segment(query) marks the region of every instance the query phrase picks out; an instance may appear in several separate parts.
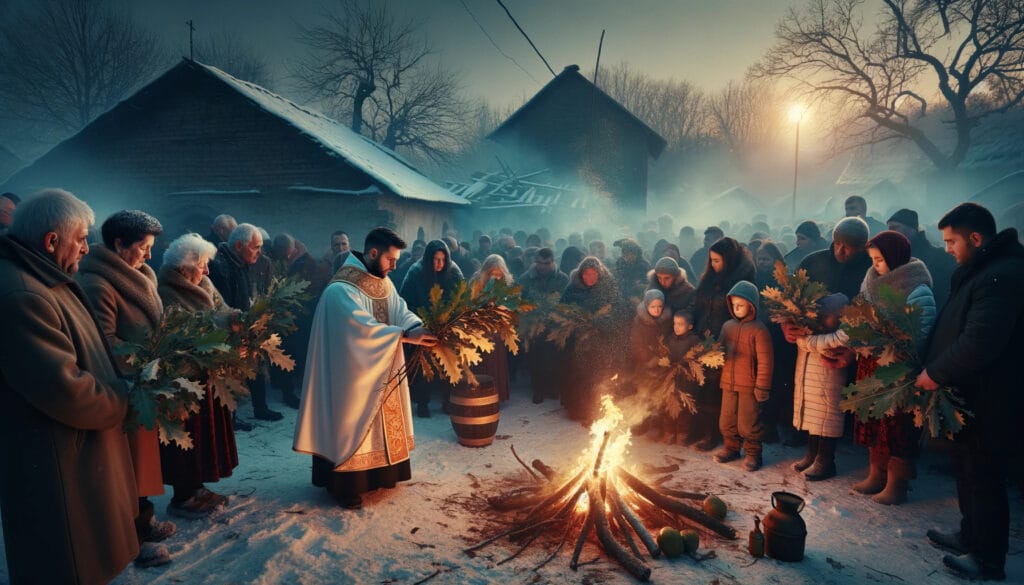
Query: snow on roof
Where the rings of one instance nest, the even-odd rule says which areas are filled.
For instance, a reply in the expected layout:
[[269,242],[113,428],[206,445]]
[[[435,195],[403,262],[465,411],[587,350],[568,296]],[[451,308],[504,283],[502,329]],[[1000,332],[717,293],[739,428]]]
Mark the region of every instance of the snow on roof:
[[422,174],[392,151],[354,132],[349,128],[322,114],[300,106],[255,84],[240,80],[215,67],[193,62],[197,66],[219,79],[252,101],[265,111],[278,117],[375,179],[397,195],[405,198],[452,204],[468,204],[466,200],[451,193]]

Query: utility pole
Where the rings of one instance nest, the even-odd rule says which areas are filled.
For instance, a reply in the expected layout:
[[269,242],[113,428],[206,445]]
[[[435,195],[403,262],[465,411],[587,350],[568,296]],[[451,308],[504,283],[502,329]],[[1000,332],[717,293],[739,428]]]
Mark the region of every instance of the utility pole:
[[602,29],[597,56],[593,80],[593,83],[596,87],[597,83],[598,73],[601,55],[603,44],[603,39],[605,35],[605,29]]

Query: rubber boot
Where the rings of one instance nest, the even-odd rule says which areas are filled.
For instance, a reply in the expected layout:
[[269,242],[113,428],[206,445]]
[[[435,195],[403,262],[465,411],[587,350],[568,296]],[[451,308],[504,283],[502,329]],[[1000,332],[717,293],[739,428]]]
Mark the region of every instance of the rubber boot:
[[852,485],[852,489],[857,492],[868,495],[878,494],[886,487],[887,477],[887,469],[889,458],[886,453],[879,449],[871,448],[869,452],[869,474],[865,479]]
[[809,435],[807,439],[807,452],[803,458],[797,461],[792,464],[792,469],[799,472],[803,472],[813,464],[817,454],[820,437],[815,435]]
[[906,502],[909,480],[914,476],[914,466],[911,460],[891,456],[888,462],[888,478],[884,489],[872,497],[875,502],[886,505],[898,505]]
[[820,437],[816,456],[813,464],[804,471],[805,478],[810,481],[818,481],[830,478],[836,476],[836,469],[834,457],[837,442],[837,438],[825,437]]

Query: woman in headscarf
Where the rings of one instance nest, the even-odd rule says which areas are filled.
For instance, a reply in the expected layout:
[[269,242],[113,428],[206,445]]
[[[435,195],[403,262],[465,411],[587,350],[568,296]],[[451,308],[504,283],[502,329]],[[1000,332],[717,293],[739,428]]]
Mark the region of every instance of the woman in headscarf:
[[[161,327],[163,304],[157,293],[157,276],[147,264],[156,237],[162,233],[162,226],[156,218],[138,210],[124,210],[111,215],[101,226],[102,245],[95,245],[89,254],[82,259],[77,278],[90,301],[103,333],[112,347],[128,341],[139,341],[151,335]],[[164,493],[157,431],[139,427],[130,431],[128,435],[139,498],[139,516],[135,519],[137,535],[142,546],[136,563],[142,566],[164,565],[171,560],[166,548],[152,545],[175,533],[175,525],[170,522],[156,522],[154,512],[154,504],[147,498]],[[131,369],[122,361],[119,365],[126,371]]]
[[[458,265],[453,262],[448,246],[443,240],[432,240],[426,245],[422,257],[410,266],[401,284],[400,295],[406,302],[410,310],[416,312],[430,305],[430,290],[436,285],[442,287],[443,299],[447,300],[458,284],[464,280],[463,274]],[[438,376],[428,382],[423,376],[416,376],[410,383],[411,400],[417,404],[416,415],[424,419],[430,417],[429,404],[432,394],[441,394],[447,396],[452,386]]]
[[[230,476],[239,463],[231,411],[209,390],[200,401],[199,411],[189,416],[184,425],[193,442],[193,448],[185,451],[176,445],[161,445],[161,460],[165,484],[173,486],[173,497],[167,508],[169,513],[186,518],[200,518],[210,515],[217,507],[227,505],[228,498],[210,490],[203,485]],[[218,249],[195,233],[183,235],[172,241],[164,255],[164,261],[159,273],[158,291],[165,307],[178,307],[190,311],[230,310],[208,277],[208,266]]]
[[[874,502],[896,506],[906,501],[909,481],[916,476],[916,460],[920,451],[920,431],[914,424],[913,413],[901,411],[879,420],[862,420],[855,417],[854,436],[856,442],[869,448],[869,476],[852,486],[855,491],[873,495]],[[894,289],[904,298],[907,305],[917,305],[921,312],[921,324],[920,339],[926,339],[935,321],[937,313],[930,272],[923,262],[911,256],[910,242],[902,233],[884,230],[868,241],[867,250],[872,259],[872,267],[868,269],[861,287],[861,295],[870,302],[875,303],[881,301],[882,287]],[[868,357],[858,362],[858,378],[869,375],[878,364]]]
[[591,330],[585,338],[577,336],[569,340],[566,350],[567,369],[569,373],[566,385],[562,393],[562,402],[571,418],[587,423],[597,414],[599,406],[597,385],[611,378],[622,363],[624,355],[628,355],[617,341],[621,338],[625,323],[622,317],[621,298],[613,276],[602,262],[595,257],[590,256],[583,259],[570,275],[569,283],[561,299],[561,303],[575,305],[591,315]]

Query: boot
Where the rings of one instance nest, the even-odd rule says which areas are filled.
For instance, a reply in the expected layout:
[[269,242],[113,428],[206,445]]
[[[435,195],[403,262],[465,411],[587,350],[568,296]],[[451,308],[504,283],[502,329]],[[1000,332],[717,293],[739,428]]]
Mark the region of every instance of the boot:
[[878,449],[871,448],[869,452],[869,474],[865,479],[852,485],[852,489],[857,492],[868,495],[877,494],[886,488],[887,478],[887,468],[889,461],[887,454]]
[[810,481],[818,481],[830,478],[836,476],[836,470],[834,458],[837,441],[837,438],[827,437],[820,437],[816,456],[813,464],[804,471],[805,478]]
[[817,454],[820,436],[810,435],[807,439],[807,452],[803,458],[797,461],[792,464],[792,469],[799,472],[803,472],[813,464]]
[[913,475],[913,464],[911,460],[895,457],[890,457],[888,463],[888,478],[884,489],[872,498],[875,502],[886,505],[898,505],[906,502],[909,481]]

